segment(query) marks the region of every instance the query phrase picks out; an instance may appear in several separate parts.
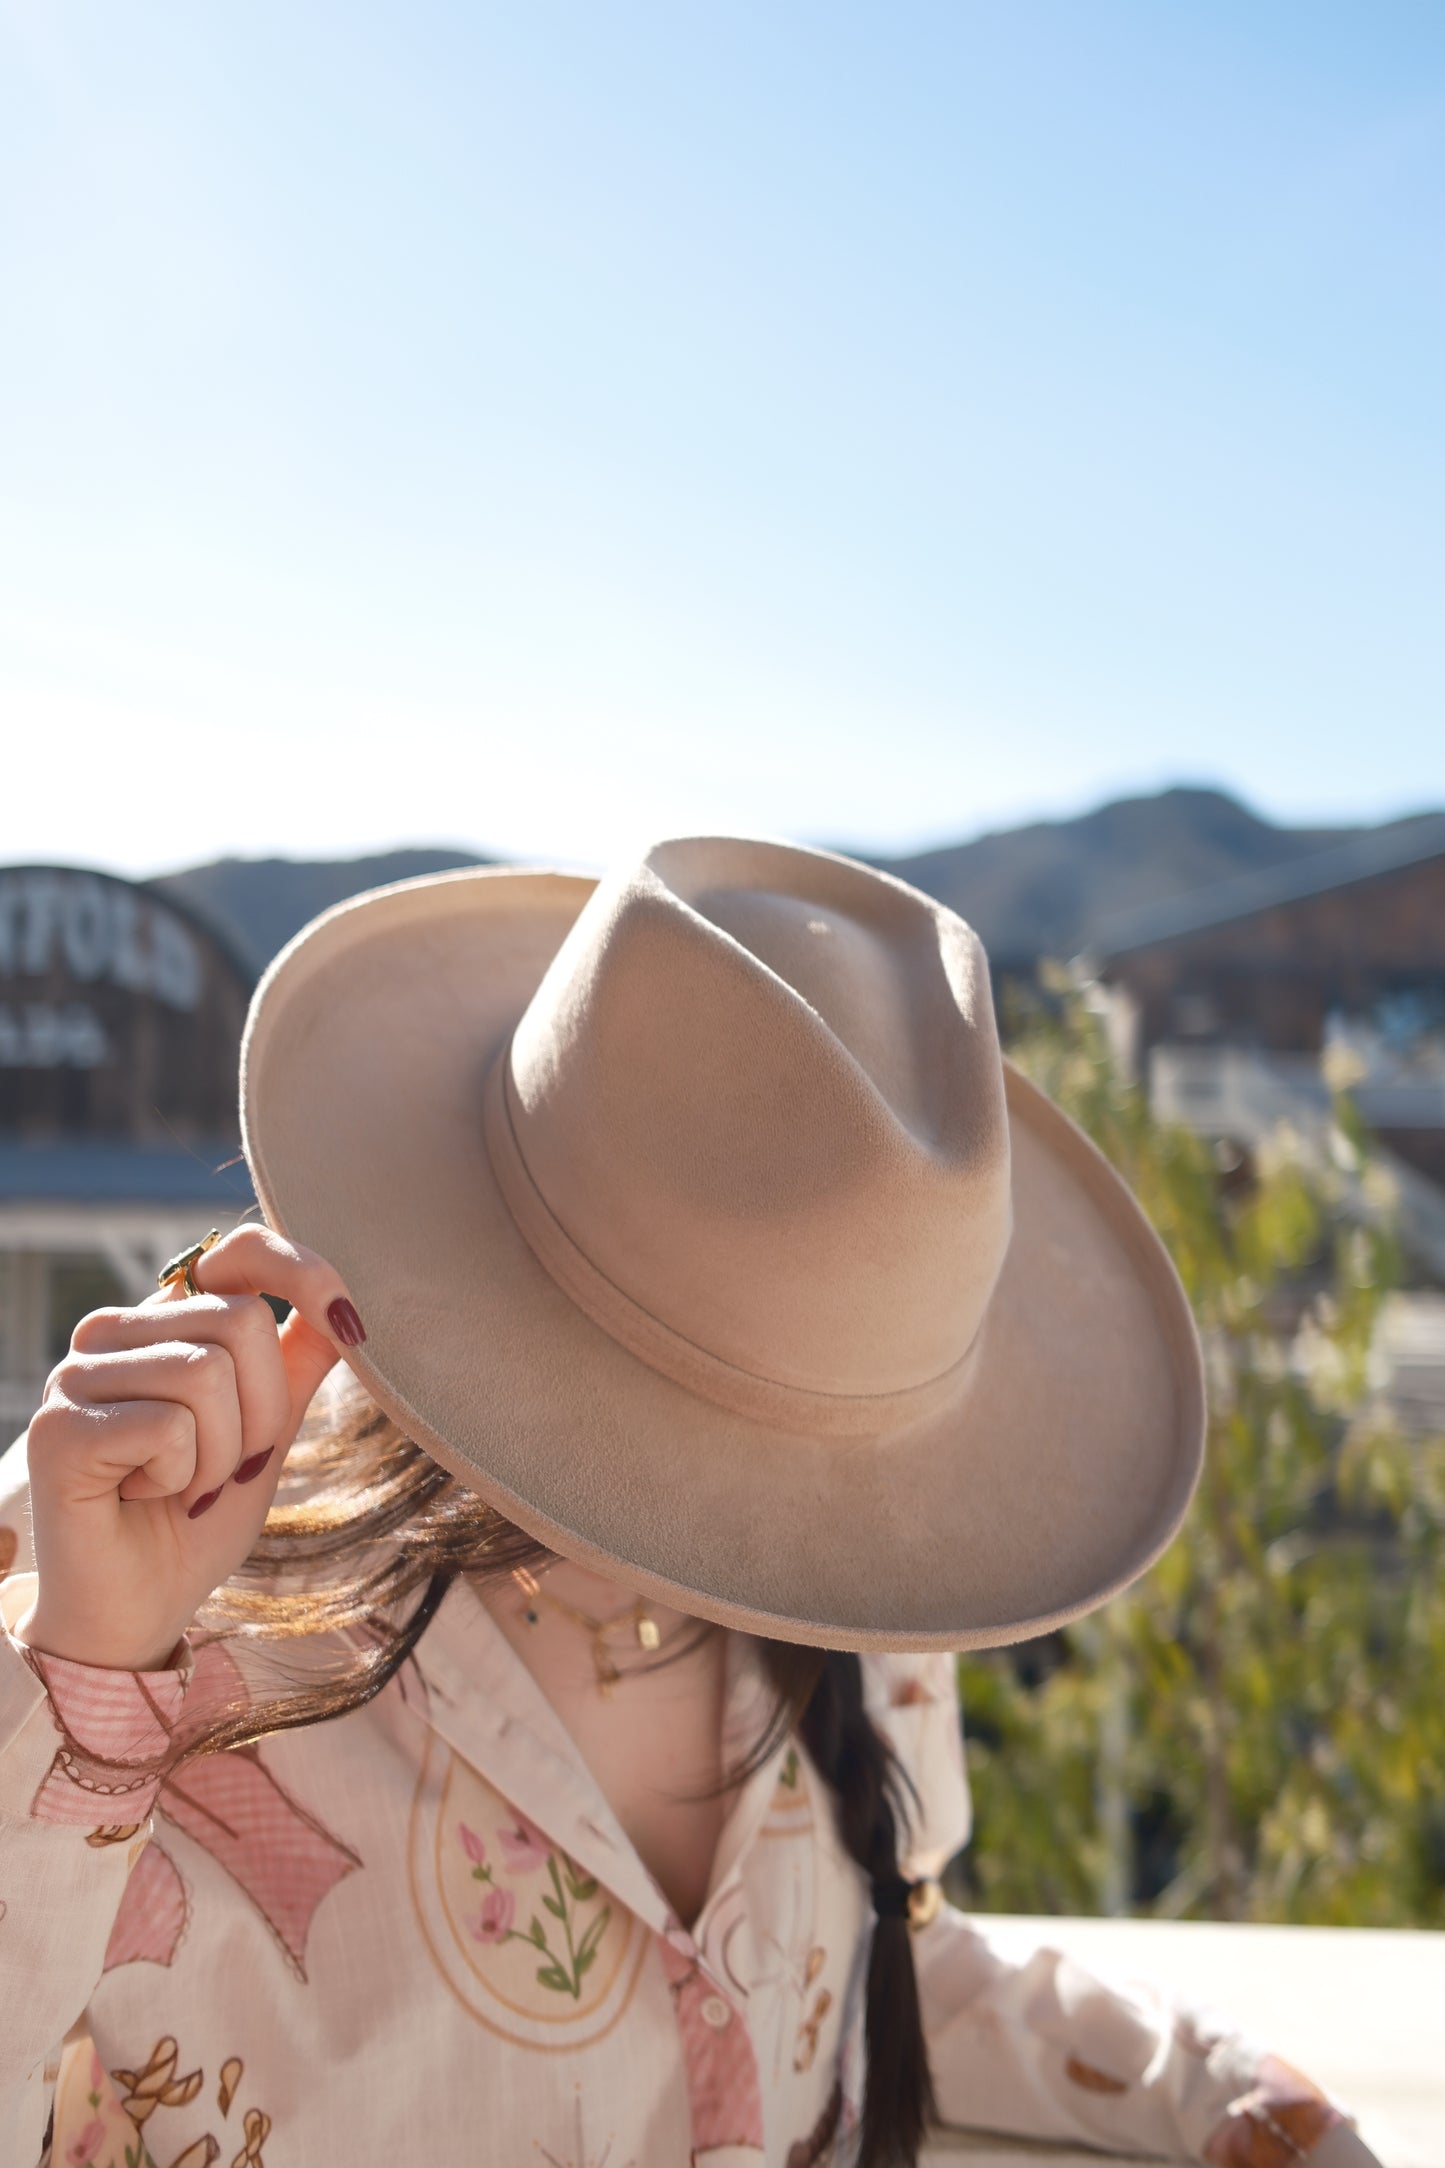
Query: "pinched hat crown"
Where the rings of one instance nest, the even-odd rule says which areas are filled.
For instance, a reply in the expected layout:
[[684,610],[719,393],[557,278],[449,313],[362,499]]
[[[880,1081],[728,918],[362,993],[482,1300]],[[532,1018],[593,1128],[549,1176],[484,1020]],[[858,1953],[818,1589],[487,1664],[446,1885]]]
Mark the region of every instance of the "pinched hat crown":
[[1011,1229],[1009,1131],[986,959],[970,928],[914,891],[843,861],[810,857],[801,889],[797,852],[752,844],[744,870],[737,844],[727,840],[662,846],[594,893],[547,971],[487,1084],[487,1140],[494,1170],[516,1223],[542,1266],[595,1323],[656,1370],[734,1412],[802,1431],[869,1432],[915,1418],[955,1388],[1002,1266]]

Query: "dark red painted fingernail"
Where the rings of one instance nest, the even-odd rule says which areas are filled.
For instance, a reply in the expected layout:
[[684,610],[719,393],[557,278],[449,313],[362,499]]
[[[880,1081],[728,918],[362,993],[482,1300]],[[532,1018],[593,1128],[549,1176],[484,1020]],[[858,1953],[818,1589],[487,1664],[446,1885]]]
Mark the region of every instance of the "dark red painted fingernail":
[[241,1463],[234,1472],[233,1481],[237,1484],[246,1484],[260,1475],[271,1458],[274,1451],[272,1447],[250,1457]]
[[356,1309],[346,1297],[339,1297],[329,1306],[326,1315],[336,1337],[346,1347],[356,1347],[365,1342],[367,1336]]
[[188,1511],[188,1517],[195,1520],[210,1509],[217,1501],[222,1492],[220,1486],[203,1495],[196,1500]]

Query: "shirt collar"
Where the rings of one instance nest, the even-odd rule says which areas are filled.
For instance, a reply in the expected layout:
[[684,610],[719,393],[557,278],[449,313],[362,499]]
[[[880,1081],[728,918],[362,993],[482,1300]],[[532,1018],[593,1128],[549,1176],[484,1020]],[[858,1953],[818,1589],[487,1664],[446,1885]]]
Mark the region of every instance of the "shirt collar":
[[[416,1663],[426,1689],[423,1707],[408,1693],[408,1701],[443,1739],[580,1866],[596,1876],[652,1930],[676,1936],[678,1926],[665,1897],[641,1860],[559,1716],[470,1583],[461,1578],[449,1591],[418,1649]],[[707,1896],[693,1936],[702,1943],[709,1918],[736,1882],[770,1804],[787,1744],[782,1739],[739,1788],[721,1833]],[[739,1762],[753,1749],[767,1727],[772,1698],[756,1643],[736,1633],[729,1635],[723,1733],[725,1760]]]

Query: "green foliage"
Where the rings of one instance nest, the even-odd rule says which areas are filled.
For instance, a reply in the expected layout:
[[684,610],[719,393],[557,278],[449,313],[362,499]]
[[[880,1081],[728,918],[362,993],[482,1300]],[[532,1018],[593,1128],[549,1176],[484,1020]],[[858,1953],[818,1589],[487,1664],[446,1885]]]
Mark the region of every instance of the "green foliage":
[[1379,1304],[1399,1270],[1364,1132],[1343,1100],[1325,1153],[1284,1136],[1249,1169],[1186,1130],[1160,1125],[1111,1063],[1100,1023],[1081,996],[1055,984],[1051,998],[1017,1005],[1010,1054],[1087,1131],[1130,1183],[1173,1254],[1202,1330],[1210,1383],[1210,1458],[1184,1535],[1138,1587],[1090,1620],[1036,1649],[960,1659],[976,1814],[975,1844],[956,1870],[961,1898],[981,1910],[1105,1911],[1302,1923],[1445,1927],[1445,1441],[1403,1440],[1370,1407],[1366,1364]]

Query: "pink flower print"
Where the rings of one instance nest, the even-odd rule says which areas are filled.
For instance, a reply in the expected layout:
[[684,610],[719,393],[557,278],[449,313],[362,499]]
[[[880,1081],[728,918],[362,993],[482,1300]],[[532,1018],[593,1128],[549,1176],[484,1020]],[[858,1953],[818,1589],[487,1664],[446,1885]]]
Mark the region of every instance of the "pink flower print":
[[500,1828],[499,1839],[509,1867],[517,1873],[531,1872],[543,1867],[551,1856],[552,1848],[550,1840],[526,1817],[518,1812],[514,1826]]
[[481,1837],[465,1823],[458,1823],[458,1832],[464,1851],[474,1867],[484,1867],[486,1862],[486,1847]]
[[503,1887],[491,1887],[486,1892],[477,1919],[471,1923],[470,1931],[475,1939],[486,1944],[498,1944],[505,1940],[511,1931],[515,1910],[515,1898],[511,1891]]
[[105,2129],[100,2119],[93,2117],[67,2149],[67,2159],[72,2168],[87,2168],[93,2161],[98,2148],[105,2142]]

